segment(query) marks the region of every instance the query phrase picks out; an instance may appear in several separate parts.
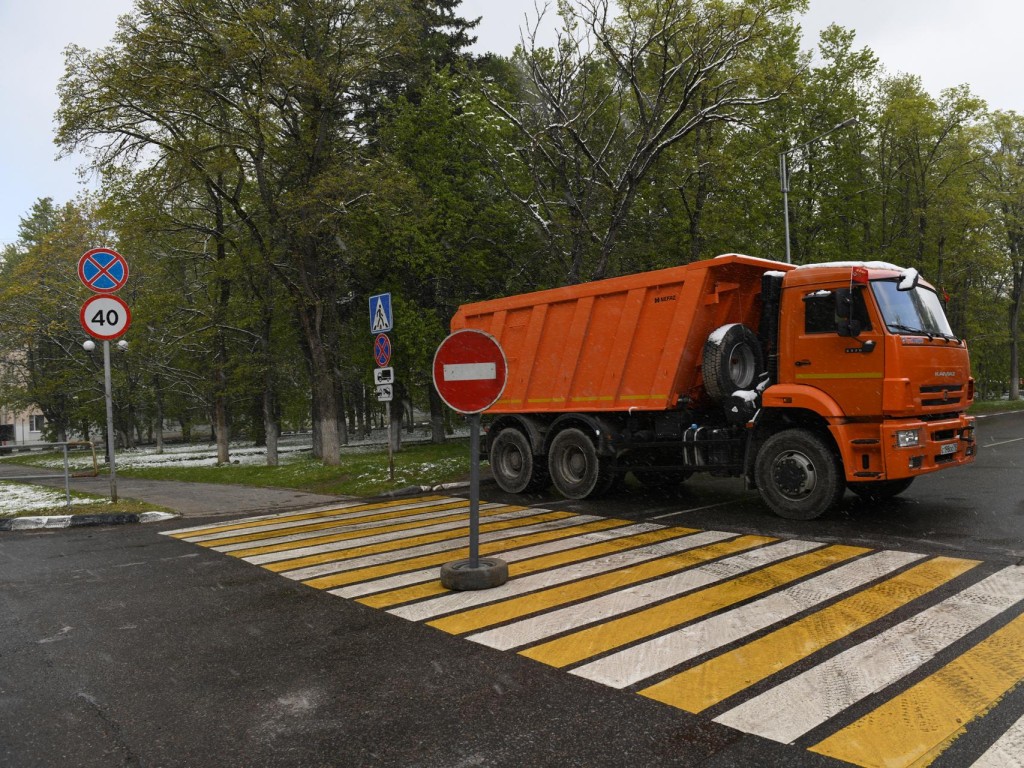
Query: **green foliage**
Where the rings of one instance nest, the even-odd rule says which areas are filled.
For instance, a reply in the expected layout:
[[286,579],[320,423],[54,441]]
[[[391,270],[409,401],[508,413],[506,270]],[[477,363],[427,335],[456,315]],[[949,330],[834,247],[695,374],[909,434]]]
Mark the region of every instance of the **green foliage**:
[[[732,251],[781,260],[785,247],[778,159],[785,151],[789,168],[790,245],[795,263],[879,259],[918,268],[944,291],[953,328],[970,341],[980,391],[1000,391],[1019,379],[1018,336],[1024,289],[1024,125],[1016,114],[990,114],[966,85],[929,95],[915,74],[891,76],[851,30],[829,26],[817,41],[817,55],[801,50],[797,15],[807,4],[799,0],[561,0],[557,44],[544,49],[530,35],[512,58],[466,54],[475,21],[461,18],[458,0],[239,0],[140,0],[107,50],[68,49],[56,140],[65,151],[84,150],[105,179],[101,199],[62,206],[42,199],[25,215],[19,240],[0,254],[0,339],[9,351],[0,397],[7,404],[38,404],[57,429],[101,423],[97,357],[83,354],[76,314],[84,295],[74,278],[73,259],[97,243],[117,244],[132,261],[132,277],[125,294],[135,313],[128,355],[115,355],[116,418],[125,442],[146,435],[159,420],[206,423],[259,437],[283,421],[313,427],[326,461],[337,460],[339,419],[361,425],[377,406],[363,396],[373,381],[365,297],[390,290],[396,312],[395,357],[403,398],[440,416],[430,397],[430,361],[456,307],[468,301],[692,261]],[[857,126],[831,130],[853,116]]]

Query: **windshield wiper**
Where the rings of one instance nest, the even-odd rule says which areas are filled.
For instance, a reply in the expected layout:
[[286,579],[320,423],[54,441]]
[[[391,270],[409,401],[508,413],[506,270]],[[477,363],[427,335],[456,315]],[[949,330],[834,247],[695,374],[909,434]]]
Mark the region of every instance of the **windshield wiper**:
[[905,325],[897,323],[888,323],[887,328],[891,331],[899,331],[904,333],[913,334],[927,335],[929,339],[932,339],[933,334],[923,329],[915,328]]

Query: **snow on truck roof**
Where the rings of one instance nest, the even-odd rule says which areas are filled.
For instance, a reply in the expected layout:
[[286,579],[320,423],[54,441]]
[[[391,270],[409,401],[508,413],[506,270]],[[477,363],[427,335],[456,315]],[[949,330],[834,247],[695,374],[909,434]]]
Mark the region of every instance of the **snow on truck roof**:
[[913,289],[921,275],[916,268],[906,268],[882,261],[844,261],[842,262],[830,262],[797,266],[797,269],[828,268],[854,268],[859,267],[871,270],[890,271],[898,273],[900,277],[900,282],[899,286],[901,290],[908,290]]

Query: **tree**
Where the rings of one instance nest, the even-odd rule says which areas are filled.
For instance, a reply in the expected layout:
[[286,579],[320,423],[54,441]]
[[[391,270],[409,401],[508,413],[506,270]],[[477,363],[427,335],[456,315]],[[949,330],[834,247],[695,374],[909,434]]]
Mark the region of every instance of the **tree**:
[[34,204],[28,216],[22,219],[18,243],[6,252],[0,275],[0,347],[6,351],[3,402],[23,407],[36,406],[41,410],[58,441],[66,440],[71,427],[84,421],[98,423],[90,383],[97,380],[88,373],[92,365],[80,346],[84,336],[78,321],[79,310],[85,291],[78,280],[76,267],[79,256],[106,236],[88,204],[77,206],[68,204],[58,209],[50,198],[43,198]]
[[616,271],[613,256],[638,196],[670,148],[708,126],[742,121],[751,107],[767,104],[779,95],[761,90],[762,83],[752,73],[775,40],[776,26],[792,24],[792,14],[806,5],[800,0],[625,0],[617,4],[620,15],[613,18],[611,0],[566,0],[557,6],[563,23],[554,50],[538,47],[534,30],[514,59],[522,75],[522,92],[506,95],[492,91],[490,101],[494,108],[518,130],[518,142],[499,152],[514,155],[529,171],[530,185],[512,190],[548,239],[551,255],[561,261],[568,282],[600,278]]
[[1022,304],[1024,304],[1024,118],[1014,112],[995,112],[989,119],[987,140],[988,152],[984,166],[988,198],[1005,265],[1005,271],[1009,276],[1008,284],[1009,392],[1010,399],[1020,399],[1020,328]]

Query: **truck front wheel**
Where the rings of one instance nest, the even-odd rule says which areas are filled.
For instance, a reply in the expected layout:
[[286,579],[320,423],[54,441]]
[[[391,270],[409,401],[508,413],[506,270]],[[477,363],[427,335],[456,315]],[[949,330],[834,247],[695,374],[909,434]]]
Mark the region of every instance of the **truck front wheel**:
[[609,488],[614,478],[598,455],[595,445],[587,434],[576,428],[567,428],[557,434],[550,446],[548,456],[549,473],[556,490],[568,499],[582,499],[601,494]]
[[499,487],[507,493],[519,493],[540,490],[548,484],[548,476],[543,463],[535,459],[529,440],[522,432],[514,428],[507,428],[500,431],[492,441],[489,450],[489,461],[494,479]]
[[838,461],[823,439],[812,432],[802,429],[790,429],[776,434],[769,438],[760,449],[755,463],[755,477],[762,498],[775,513],[784,518],[802,520],[814,519],[838,503],[845,489],[845,484]]

